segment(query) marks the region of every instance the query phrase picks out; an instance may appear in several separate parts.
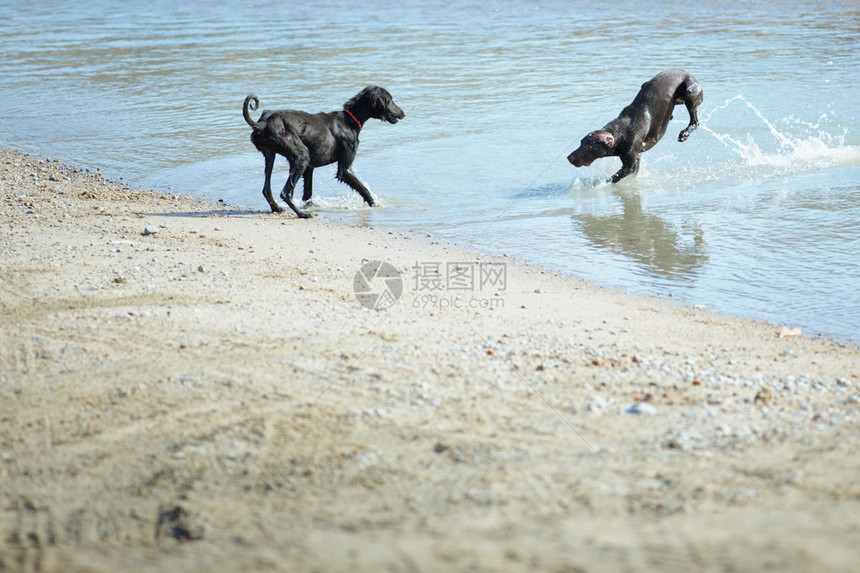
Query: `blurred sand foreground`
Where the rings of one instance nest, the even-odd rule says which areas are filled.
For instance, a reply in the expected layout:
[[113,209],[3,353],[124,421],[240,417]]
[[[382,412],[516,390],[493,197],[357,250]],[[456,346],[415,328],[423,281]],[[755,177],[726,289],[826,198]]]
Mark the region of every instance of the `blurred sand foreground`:
[[[2,150],[0,163],[0,571],[742,571],[856,571],[860,557],[860,350],[823,339],[778,336],[781,327],[723,316],[648,297],[611,291],[534,267],[437,243],[432,238],[231,209],[171,195],[133,190],[88,172]],[[367,261],[387,261],[399,271],[403,286],[398,304],[373,311],[355,301],[354,276]],[[372,293],[397,286],[394,278],[366,281]]]

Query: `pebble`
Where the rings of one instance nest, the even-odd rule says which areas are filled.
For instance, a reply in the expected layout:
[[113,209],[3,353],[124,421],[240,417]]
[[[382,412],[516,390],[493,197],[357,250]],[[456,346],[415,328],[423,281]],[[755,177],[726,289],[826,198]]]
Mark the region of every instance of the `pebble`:
[[157,233],[158,233],[158,231],[157,227],[150,225],[149,225],[144,228],[143,234],[144,236],[153,235]]
[[592,396],[586,405],[585,410],[590,412],[599,413],[603,413],[607,406],[607,403],[605,399],[599,396]]
[[772,398],[772,393],[770,389],[766,388],[761,388],[757,393],[754,398],[754,403],[758,403],[760,402],[766,406],[770,405]]
[[647,403],[640,402],[631,405],[627,407],[624,411],[624,413],[632,414],[649,415],[655,415],[657,412],[657,408]]

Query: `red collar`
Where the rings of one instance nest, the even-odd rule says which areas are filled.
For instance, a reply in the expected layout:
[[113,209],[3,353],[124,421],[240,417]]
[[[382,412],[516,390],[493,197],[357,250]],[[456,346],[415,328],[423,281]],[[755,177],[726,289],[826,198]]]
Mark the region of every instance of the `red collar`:
[[362,123],[347,109],[342,110],[356,123],[360,131],[362,128]]

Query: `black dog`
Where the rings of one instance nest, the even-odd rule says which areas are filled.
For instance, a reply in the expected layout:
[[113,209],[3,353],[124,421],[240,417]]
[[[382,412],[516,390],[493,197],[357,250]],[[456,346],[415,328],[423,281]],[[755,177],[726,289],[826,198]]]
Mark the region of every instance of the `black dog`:
[[310,201],[312,194],[312,177],[314,168],[337,162],[337,178],[357,191],[368,205],[374,206],[374,201],[369,191],[352,171],[351,166],[355,158],[359,141],[359,133],[364,123],[371,118],[383,120],[393,124],[405,117],[405,113],[394,103],[390,93],[381,87],[369,86],[345,103],[342,111],[312,114],[296,110],[264,111],[258,121],[252,121],[248,110],[257,110],[259,99],[254,94],[246,96],[243,106],[243,118],[252,128],[251,141],[265,157],[265,179],[263,193],[273,212],[279,212],[283,210],[273,199],[271,188],[271,177],[276,154],[286,157],[290,165],[289,176],[280,196],[299,217],[308,219],[311,215],[298,209],[292,201],[292,196],[299,179],[304,177],[303,201]]
[[624,109],[618,117],[599,130],[590,133],[582,139],[580,147],[568,156],[568,161],[576,167],[588,166],[596,159],[607,156],[620,156],[623,167],[611,177],[611,182],[616,183],[623,178],[639,170],[639,154],[652,148],[665,134],[675,106],[684,102],[690,116],[690,123],[679,135],[678,140],[683,143],[698,125],[697,108],[703,100],[703,91],[693,76],[682,70],[675,69],[663,72],[643,84],[634,101]]

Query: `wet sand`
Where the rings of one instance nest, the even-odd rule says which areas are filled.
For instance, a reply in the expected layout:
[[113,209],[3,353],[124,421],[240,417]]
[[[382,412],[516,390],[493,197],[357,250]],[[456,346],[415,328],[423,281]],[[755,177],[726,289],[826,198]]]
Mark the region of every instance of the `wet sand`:
[[[609,290],[503,257],[472,252],[419,236],[243,210],[128,187],[86,171],[0,149],[0,571],[578,571],[709,570],[854,571],[860,554],[855,540],[860,527],[860,415],[860,349],[837,341],[778,335],[784,327],[721,315],[659,299]],[[386,261],[399,271],[403,286],[398,303],[384,310],[372,310],[356,302],[355,275],[367,261]]]

